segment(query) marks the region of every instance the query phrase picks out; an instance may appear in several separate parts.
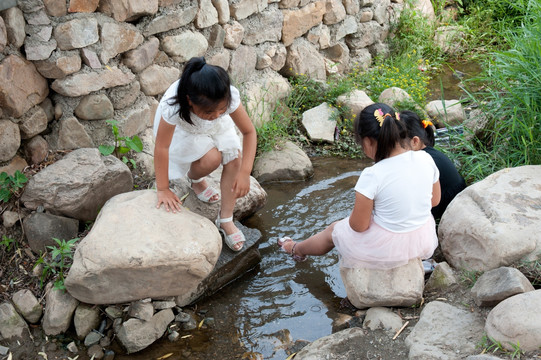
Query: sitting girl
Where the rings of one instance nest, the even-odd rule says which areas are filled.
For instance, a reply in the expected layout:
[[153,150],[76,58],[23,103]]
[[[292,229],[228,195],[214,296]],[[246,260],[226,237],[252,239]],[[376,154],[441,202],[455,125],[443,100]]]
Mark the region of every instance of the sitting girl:
[[435,141],[433,124],[429,121],[425,120],[422,121],[416,113],[411,111],[404,111],[400,113],[400,117],[407,127],[408,137],[413,150],[422,150],[428,153],[433,159],[440,173],[439,179],[441,187],[441,200],[439,204],[432,208],[432,214],[436,220],[440,219],[448,205],[458,193],[462,191],[466,186],[464,178],[459,174],[452,161],[443,153],[434,148]]
[[438,245],[434,219],[430,211],[440,200],[439,172],[431,157],[426,153],[409,150],[405,125],[399,120],[399,116],[388,105],[377,103],[365,108],[357,118],[354,126],[357,142],[361,144],[364,154],[375,161],[374,165],[363,170],[355,187],[355,201],[352,213],[349,217],[332,224],[322,231],[301,242],[295,242],[289,237],[280,238],[277,243],[297,261],[303,261],[307,255],[323,255],[336,247],[341,257],[341,266],[351,268],[389,269],[407,264],[413,258],[429,258]]

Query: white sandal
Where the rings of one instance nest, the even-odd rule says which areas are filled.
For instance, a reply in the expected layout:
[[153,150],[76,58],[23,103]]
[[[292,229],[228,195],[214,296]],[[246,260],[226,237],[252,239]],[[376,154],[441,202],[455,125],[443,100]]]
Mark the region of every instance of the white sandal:
[[232,216],[228,218],[220,218],[220,213],[218,213],[218,217],[216,220],[216,225],[219,231],[222,235],[227,246],[232,250],[236,252],[243,250],[244,245],[237,249],[234,248],[237,243],[245,242],[246,240],[244,234],[240,230],[232,234],[228,235],[225,231],[221,226],[222,223],[232,222],[233,218]]
[[[213,204],[219,201],[220,201],[220,195],[218,191],[213,187],[211,186],[206,186],[208,187],[198,194],[196,194],[196,197],[201,201],[207,203]],[[199,183],[206,179],[203,177],[199,179],[191,179],[188,175],[189,170],[186,174],[187,181],[189,182],[191,189],[191,185],[195,183]],[[211,201],[210,199],[216,195],[218,195],[218,199]],[[195,194],[195,190],[192,189]]]

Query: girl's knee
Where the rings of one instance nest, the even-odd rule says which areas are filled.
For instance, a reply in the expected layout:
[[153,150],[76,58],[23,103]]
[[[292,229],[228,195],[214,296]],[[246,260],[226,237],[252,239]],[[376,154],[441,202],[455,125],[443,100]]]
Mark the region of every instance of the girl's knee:
[[223,166],[225,167],[233,169],[240,169],[241,163],[241,158],[239,157],[236,158],[230,161],[226,164]]
[[198,160],[203,168],[210,169],[214,169],[218,168],[221,163],[222,159],[222,156],[220,151],[218,151],[215,147],[208,152],[200,159]]

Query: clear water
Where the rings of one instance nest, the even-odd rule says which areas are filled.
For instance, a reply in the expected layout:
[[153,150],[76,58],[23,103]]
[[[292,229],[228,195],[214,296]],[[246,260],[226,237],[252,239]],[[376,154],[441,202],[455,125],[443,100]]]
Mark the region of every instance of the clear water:
[[346,296],[339,272],[337,251],[333,250],[325,256],[311,258],[304,263],[296,263],[276,245],[277,238],[287,235],[297,240],[301,240],[323,229],[332,222],[348,216],[352,210],[354,199],[354,186],[362,169],[371,163],[365,161],[331,158],[313,158],[315,174],[313,178],[305,182],[280,183],[263,185],[268,194],[268,202],[265,208],[243,223],[247,226],[262,231],[260,249],[262,260],[258,267],[210,297],[197,303],[193,309],[199,320],[213,318],[213,324],[196,330],[181,332],[181,340],[173,342],[163,339],[137,354],[121,356],[117,355],[117,359],[154,359],[171,354],[167,359],[286,359],[297,341],[312,341],[332,333],[333,323],[341,317],[340,301]]

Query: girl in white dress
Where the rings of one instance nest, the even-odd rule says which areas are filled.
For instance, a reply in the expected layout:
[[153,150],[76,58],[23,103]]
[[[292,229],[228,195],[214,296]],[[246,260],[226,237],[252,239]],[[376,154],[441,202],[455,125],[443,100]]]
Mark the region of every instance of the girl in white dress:
[[389,269],[407,264],[410,259],[417,258],[425,259],[430,257],[438,244],[434,219],[431,213],[431,208],[440,202],[439,171],[428,153],[409,150],[405,125],[399,119],[399,115],[388,106],[378,102],[365,108],[356,119],[355,126],[356,137],[366,155],[375,161],[374,165],[363,170],[355,187],[355,201],[352,213],[349,217],[332,224],[323,231],[301,242],[295,242],[288,237],[280,238],[277,243],[297,261],[304,261],[307,255],[323,255],[336,247],[341,257],[341,267],[360,268]]
[[[238,90],[230,84],[230,80],[226,71],[220,67],[207,64],[203,57],[191,58],[186,64],[180,79],[171,85],[162,98],[157,109],[154,121],[155,147],[154,156],[158,201],[157,209],[163,204],[166,211],[180,212],[181,201],[169,188],[169,180],[184,177],[188,179],[194,192],[201,201],[214,203],[221,200],[221,206],[216,223],[227,245],[234,251],[240,251],[246,238],[233,222],[233,211],[236,199],[247,194],[250,187],[250,179],[256,148],[256,131],[246,111],[241,103]],[[220,192],[209,186],[204,178],[221,165],[223,169],[220,184]],[[235,124],[243,136],[242,145],[235,129]]]

